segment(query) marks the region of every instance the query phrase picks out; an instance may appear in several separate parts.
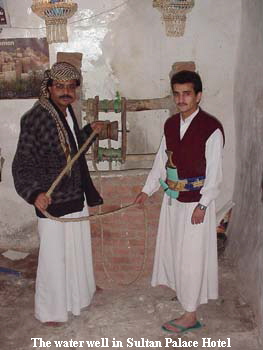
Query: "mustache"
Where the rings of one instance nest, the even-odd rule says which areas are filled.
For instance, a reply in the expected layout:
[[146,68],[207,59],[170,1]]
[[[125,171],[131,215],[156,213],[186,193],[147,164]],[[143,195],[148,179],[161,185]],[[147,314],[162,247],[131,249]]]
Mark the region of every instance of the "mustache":
[[72,98],[72,96],[68,95],[61,95],[63,96],[58,97],[62,99],[63,98]]

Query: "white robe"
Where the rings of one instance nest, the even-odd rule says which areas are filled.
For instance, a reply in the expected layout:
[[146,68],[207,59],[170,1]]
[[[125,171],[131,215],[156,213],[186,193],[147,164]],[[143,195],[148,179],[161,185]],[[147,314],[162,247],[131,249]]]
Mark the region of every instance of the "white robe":
[[[38,218],[38,230],[40,238],[40,247],[36,282],[35,305],[35,317],[42,322],[54,321],[55,322],[66,322],[68,318],[68,311],[75,315],[80,315],[81,309],[89,305],[96,289],[93,270],[90,229],[90,221],[72,222],[63,223],[44,218]],[[89,215],[86,207],[80,212],[65,215],[64,217],[73,218]],[[67,117],[70,128],[73,132],[73,125],[71,117]]]
[[[199,304],[207,303],[208,299],[216,299],[218,296],[218,274],[216,229],[215,206],[214,200],[219,192],[219,185],[222,179],[222,157],[223,139],[221,131],[218,129],[207,139],[205,153],[207,165],[206,166],[206,177],[203,188],[201,190],[201,198],[199,202],[207,207],[203,224],[192,225],[191,218],[193,211],[197,204],[196,202],[190,203],[184,203],[177,200],[173,199],[170,206],[168,195],[164,195],[160,216],[157,238],[152,281],[152,286],[161,285],[166,285],[176,291],[177,297],[185,310],[189,312],[196,311]],[[165,136],[163,137],[151,171],[142,190],[150,196],[160,188],[159,178],[166,179],[166,174],[165,165],[167,160]],[[198,111],[198,110],[184,121],[181,118],[180,129],[181,139]]]

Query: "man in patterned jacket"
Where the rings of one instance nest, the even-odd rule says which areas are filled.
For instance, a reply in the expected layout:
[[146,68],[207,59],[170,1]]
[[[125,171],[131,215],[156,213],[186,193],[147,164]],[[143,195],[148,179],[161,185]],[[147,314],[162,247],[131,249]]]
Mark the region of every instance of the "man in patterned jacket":
[[38,228],[40,239],[40,243],[35,296],[35,317],[42,322],[50,326],[58,326],[67,321],[69,312],[75,315],[79,315],[82,308],[89,305],[95,290],[91,250],[90,227],[88,221],[76,222],[57,222],[44,217],[43,211],[47,210],[51,215],[60,217],[75,218],[86,215],[88,211],[84,203],[84,196],[89,206],[101,205],[103,201],[92,183],[84,155],[78,159],[53,192],[51,198],[45,194],[61,171],[75,154],[86,139],[95,129],[99,132],[102,127],[102,123],[98,122],[87,125],[80,131],[71,104],[76,100],[76,90],[80,83],[80,72],[71,64],[64,62],[54,63],[51,69],[46,71],[41,87],[40,98],[30,110],[24,114],[21,120],[21,130],[12,168],[15,187],[19,195],[30,204],[34,205],[38,219]]
[[152,285],[166,285],[176,291],[177,297],[184,310],[183,315],[164,324],[161,328],[170,333],[181,333],[186,331],[200,328],[201,324],[197,319],[197,309],[200,304],[207,303],[208,299],[216,299],[218,294],[217,259],[216,234],[215,199],[219,192],[219,185],[222,179],[222,151],[224,140],[224,133],[221,123],[198,106],[202,95],[202,83],[200,77],[197,73],[189,71],[182,71],[177,73],[171,78],[171,85],[175,102],[180,113],[174,115],[167,120],[164,127],[164,136],[154,162],[153,167],[141,192],[137,197],[135,202],[142,205],[150,195],[157,191],[161,184],[165,192],[160,215],[152,281]]

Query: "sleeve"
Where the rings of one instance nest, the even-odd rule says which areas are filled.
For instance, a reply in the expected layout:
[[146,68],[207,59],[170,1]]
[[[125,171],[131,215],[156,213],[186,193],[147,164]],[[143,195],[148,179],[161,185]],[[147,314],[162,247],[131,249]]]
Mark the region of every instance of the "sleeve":
[[16,190],[19,195],[26,201],[30,204],[34,204],[35,200],[39,193],[44,192],[40,185],[38,181],[39,178],[37,170],[38,169],[37,165],[36,156],[37,151],[35,139],[37,137],[35,129],[33,123],[30,122],[30,118],[26,117],[21,119],[21,129],[18,142],[17,148],[14,159],[12,165],[12,173]]
[[81,135],[83,138],[85,142],[85,139],[89,137],[92,133],[93,131],[90,124],[85,125],[81,130],[80,129]]
[[145,184],[142,190],[142,192],[146,193],[149,197],[150,196],[159,189],[160,185],[159,180],[160,178],[164,180],[166,179],[166,171],[165,167],[167,160],[167,156],[165,151],[166,149],[166,145],[165,138],[163,135],[159,149],[157,153],[154,161],[153,166],[148,176]]
[[204,206],[208,206],[210,202],[218,196],[219,192],[219,187],[222,181],[222,160],[223,140],[223,136],[220,130],[218,128],[209,138],[206,143],[206,148],[205,152],[206,160],[206,176],[204,184],[200,192],[202,196],[201,197],[199,202]]

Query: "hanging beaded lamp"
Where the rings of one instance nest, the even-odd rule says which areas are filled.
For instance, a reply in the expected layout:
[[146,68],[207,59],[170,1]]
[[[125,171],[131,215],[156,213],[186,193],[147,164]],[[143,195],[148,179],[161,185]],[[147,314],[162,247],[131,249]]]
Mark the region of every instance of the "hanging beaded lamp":
[[194,0],[153,0],[153,7],[157,8],[161,11],[163,19],[165,23],[166,31],[167,36],[173,36],[178,37],[183,36],[185,30],[186,16],[187,13],[190,12],[194,5]]
[[67,22],[68,18],[72,17],[77,10],[77,4],[70,0],[32,0],[32,4],[31,9],[35,13],[40,17],[45,20],[46,28],[46,34],[48,43],[64,42],[68,42],[67,27]]

